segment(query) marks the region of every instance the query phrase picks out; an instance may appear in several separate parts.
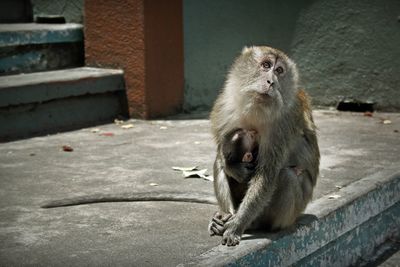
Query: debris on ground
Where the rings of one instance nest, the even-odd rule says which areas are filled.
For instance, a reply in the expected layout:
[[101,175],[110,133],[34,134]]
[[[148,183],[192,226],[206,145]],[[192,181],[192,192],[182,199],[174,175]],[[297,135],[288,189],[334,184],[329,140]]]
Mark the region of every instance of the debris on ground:
[[328,199],[337,199],[341,197],[340,195],[334,194],[329,196],[328,195]]
[[110,132],[106,132],[98,134],[101,136],[106,136],[110,137],[114,136],[114,133]]
[[114,124],[119,125],[121,125],[125,122],[123,120],[115,119],[114,122]]
[[198,169],[198,167],[197,166],[193,166],[191,167],[172,167],[172,169],[177,171],[181,171],[184,178],[201,178],[210,181],[214,181],[213,176],[207,174],[207,169]]
[[63,151],[68,152],[72,152],[73,150],[73,148],[71,146],[67,145],[63,145],[62,148]]
[[192,171],[197,169],[198,167],[199,166],[185,167],[179,167],[173,166],[172,169],[178,171]]
[[373,117],[373,112],[369,111],[365,111],[367,112],[364,112],[364,116],[371,117]]
[[160,184],[155,183],[151,183],[148,185],[153,186],[158,186]]
[[392,124],[392,121],[388,119],[381,119],[381,123],[384,124]]
[[121,128],[124,129],[129,129],[134,127],[134,125],[132,124],[125,124],[121,125]]

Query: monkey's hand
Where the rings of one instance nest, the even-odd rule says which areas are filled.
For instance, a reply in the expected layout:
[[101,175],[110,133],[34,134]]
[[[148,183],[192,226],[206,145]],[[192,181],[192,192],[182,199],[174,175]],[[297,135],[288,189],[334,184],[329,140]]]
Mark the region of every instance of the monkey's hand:
[[226,213],[216,212],[212,218],[209,224],[208,229],[210,236],[219,235],[217,236],[222,236],[225,231],[225,223],[231,218],[232,214],[228,213]]
[[225,224],[225,231],[222,238],[221,244],[224,245],[231,246],[235,246],[239,244],[243,231],[239,228],[237,223],[235,219],[235,215],[233,215]]

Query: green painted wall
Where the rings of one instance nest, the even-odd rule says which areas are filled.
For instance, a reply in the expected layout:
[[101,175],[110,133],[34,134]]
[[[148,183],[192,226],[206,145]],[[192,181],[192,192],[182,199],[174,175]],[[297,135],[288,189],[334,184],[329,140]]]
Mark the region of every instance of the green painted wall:
[[362,101],[376,101],[380,109],[392,110],[400,108],[400,0],[377,0],[373,1],[359,0],[348,1],[344,0],[293,1],[261,0],[246,1],[242,0],[184,0],[185,81],[185,109],[192,111],[196,109],[210,109],[223,83],[227,70],[244,45],[269,45],[287,52],[298,64],[302,79],[302,84],[312,96],[316,105],[334,105],[343,97],[353,97]]

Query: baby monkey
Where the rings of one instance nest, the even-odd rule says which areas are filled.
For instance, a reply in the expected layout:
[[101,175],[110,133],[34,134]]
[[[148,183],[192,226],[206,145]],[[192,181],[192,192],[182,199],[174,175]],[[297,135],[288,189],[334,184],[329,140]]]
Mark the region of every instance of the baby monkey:
[[255,171],[257,165],[258,147],[258,136],[256,130],[239,129],[235,129],[225,136],[222,145],[222,152],[225,164],[224,169],[225,173],[232,179],[239,183],[243,183],[248,182],[253,175]]

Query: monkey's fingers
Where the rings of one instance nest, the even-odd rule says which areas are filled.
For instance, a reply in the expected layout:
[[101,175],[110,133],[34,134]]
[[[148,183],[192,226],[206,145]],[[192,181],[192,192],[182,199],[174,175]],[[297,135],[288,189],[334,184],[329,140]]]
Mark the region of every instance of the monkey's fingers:
[[221,219],[221,220],[223,223],[224,224],[230,219],[232,218],[232,214],[230,213],[228,213],[224,215]]
[[213,217],[211,221],[211,223],[214,223],[221,226],[224,226],[225,222],[221,219],[223,218],[219,219],[215,217]]
[[219,235],[217,236],[222,236],[225,230],[225,229],[223,225],[219,225],[212,221],[209,226],[209,230],[210,236]]
[[220,211],[218,211],[214,213],[213,218],[220,219],[222,218],[224,214],[219,212]]

